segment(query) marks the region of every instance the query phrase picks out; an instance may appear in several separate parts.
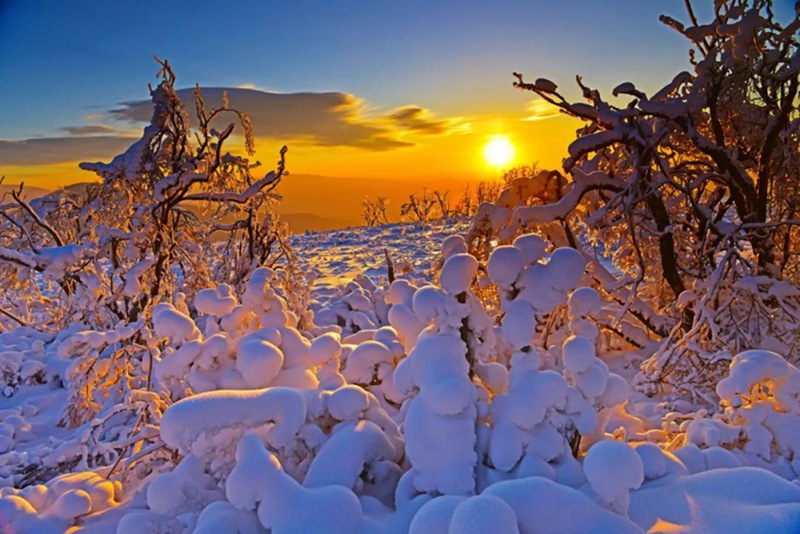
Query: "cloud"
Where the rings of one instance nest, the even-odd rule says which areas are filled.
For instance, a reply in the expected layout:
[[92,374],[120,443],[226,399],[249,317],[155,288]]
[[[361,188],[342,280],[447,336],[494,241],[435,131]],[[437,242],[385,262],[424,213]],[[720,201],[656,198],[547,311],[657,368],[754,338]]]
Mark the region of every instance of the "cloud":
[[561,116],[559,109],[545,101],[541,99],[534,99],[528,104],[527,109],[530,115],[522,119],[524,121],[534,121],[545,120]]
[[88,122],[94,122],[99,121],[103,119],[103,114],[101,113],[91,113],[83,116],[83,120],[84,120]]
[[82,136],[108,134],[116,132],[115,128],[109,125],[101,124],[91,124],[87,125],[62,127],[61,130],[72,136]]
[[256,84],[250,83],[242,83],[244,84],[237,85],[236,88],[243,89],[248,89],[255,90],[263,92],[274,92],[273,90]]
[[431,114],[428,110],[415,106],[404,106],[388,116],[388,119],[401,128],[422,134],[435,135],[450,133],[463,127],[459,120],[455,119],[441,120],[435,120],[431,118]]
[[114,155],[125,151],[136,139],[127,137],[115,136],[72,136],[68,137],[40,138],[21,140],[0,140],[0,161],[2,165],[42,165],[85,160],[107,159]]
[[[467,125],[458,119],[433,119],[431,111],[415,106],[403,106],[386,115],[374,110],[368,115],[366,103],[351,94],[339,92],[276,93],[248,87],[231,88],[203,88],[202,93],[207,109],[221,106],[223,91],[227,91],[230,106],[244,112],[250,117],[257,137],[276,139],[292,146],[353,147],[373,151],[386,151],[414,145],[407,134],[438,135],[463,130]],[[102,114],[93,113],[83,118],[93,124],[62,127],[65,136],[17,140],[0,140],[0,165],[39,165],[91,160],[109,160],[133,143],[141,126],[150,121],[153,107],[151,100],[123,102],[118,107]],[[178,93],[192,119],[194,112],[194,89],[180,89]],[[234,114],[221,114],[213,125],[219,130],[238,119]]]
[[[351,94],[338,92],[277,93],[239,87],[227,89],[230,106],[246,113],[252,121],[256,136],[279,139],[287,142],[323,146],[345,146],[377,151],[390,150],[414,144],[397,138],[395,130],[382,123],[364,116],[362,102]],[[115,120],[130,122],[148,122],[152,112],[151,101],[124,102],[121,107],[110,112]],[[208,108],[221,106],[224,88],[202,88],[202,95]],[[193,103],[192,89],[182,89],[177,92],[184,103]],[[231,115],[225,120],[234,121],[235,117]]]

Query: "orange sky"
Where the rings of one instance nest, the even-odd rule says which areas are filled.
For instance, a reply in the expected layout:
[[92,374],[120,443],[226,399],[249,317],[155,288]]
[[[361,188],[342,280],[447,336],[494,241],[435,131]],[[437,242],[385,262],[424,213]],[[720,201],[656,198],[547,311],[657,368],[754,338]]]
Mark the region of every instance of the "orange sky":
[[[316,146],[298,142],[295,146],[289,139],[287,159],[290,174],[277,190],[285,197],[280,210],[295,230],[336,228],[361,224],[361,203],[365,196],[374,199],[379,196],[388,197],[390,220],[399,220],[399,208],[409,194],[425,188],[449,191],[454,202],[468,182],[490,179],[499,179],[504,169],[490,166],[484,155],[484,147],[498,136],[506,137],[514,147],[514,155],[507,167],[537,162],[543,167],[558,168],[578,124],[575,120],[563,116],[542,114],[543,119],[531,121],[529,110],[522,108],[520,115],[501,118],[468,118],[451,132],[440,135],[420,135],[409,131],[398,138],[411,145],[389,150],[375,151],[357,147],[337,146]],[[78,182],[93,181],[94,174],[79,169],[77,161],[47,165],[0,165],[0,175],[7,175],[6,184],[24,182],[29,186],[52,189]],[[276,160],[282,142],[271,138],[257,137],[256,158],[263,163],[265,173]],[[105,161],[111,157],[97,157]]]
[[[512,88],[513,72],[523,72],[531,81],[542,75],[556,82],[567,99],[580,100],[575,74],[606,94],[620,82],[631,81],[644,91],[656,90],[688,65],[685,40],[657,21],[660,14],[681,15],[683,2],[651,2],[566,0],[558,2],[426,2],[333,3],[319,0],[297,3],[242,2],[230,7],[242,24],[198,50],[197,31],[218,36],[219,15],[183,0],[159,7],[164,17],[153,17],[148,9],[128,10],[116,3],[91,0],[77,12],[69,3],[54,3],[44,10],[25,2],[11,3],[0,21],[0,76],[4,97],[0,102],[0,173],[7,181],[50,189],[94,178],[76,167],[79,161],[108,161],[138,138],[152,111],[147,84],[156,84],[154,54],[169,59],[175,70],[180,96],[191,112],[193,86],[199,83],[209,108],[219,104],[223,90],[228,90],[231,105],[252,117],[257,137],[258,157],[269,171],[283,143],[289,146],[288,169],[295,174],[371,180],[406,180],[419,184],[499,178],[502,170],[486,164],[483,147],[495,136],[506,136],[513,144],[515,157],[507,166],[538,162],[544,168],[558,168],[578,123],[558,115],[545,103]],[[75,31],[75,27],[114,27],[110,32]],[[353,195],[344,181],[340,195]]]
[[[385,151],[372,151],[357,147],[337,146],[316,146],[299,143],[295,145],[289,140],[288,166],[291,173],[340,177],[388,179],[422,179],[475,180],[497,178],[503,171],[490,165],[483,155],[484,146],[497,135],[507,137],[514,147],[514,156],[509,166],[538,162],[545,167],[558,167],[574,134],[577,121],[558,116],[534,121],[523,120],[526,114],[524,108],[517,117],[467,119],[459,128],[450,133],[436,136],[425,136],[408,133],[401,138],[414,145]],[[73,183],[93,180],[93,174],[78,169],[78,161],[45,165],[0,165],[0,175],[5,175],[8,183],[24,182],[31,186],[53,189]],[[263,162],[265,171],[275,161],[281,142],[275,139],[257,137],[257,159]]]

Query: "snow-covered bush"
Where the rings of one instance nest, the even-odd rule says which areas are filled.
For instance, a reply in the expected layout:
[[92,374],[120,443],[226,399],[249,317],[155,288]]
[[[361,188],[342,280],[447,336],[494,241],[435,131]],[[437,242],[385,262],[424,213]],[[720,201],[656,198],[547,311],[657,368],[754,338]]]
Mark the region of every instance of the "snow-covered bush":
[[[468,254],[454,253],[446,259],[440,275],[441,287],[427,286],[415,291],[412,300],[413,312],[419,322],[425,325],[409,354],[398,366],[394,378],[395,387],[411,397],[403,403],[403,431],[406,441],[406,453],[412,468],[404,475],[411,497],[414,493],[471,494],[476,491],[475,471],[478,461],[476,428],[479,416],[478,402],[482,396],[472,378],[476,364],[494,343],[493,331],[488,318],[470,290],[477,273],[478,261]],[[397,329],[404,332],[409,327],[398,324]]]
[[691,312],[693,321],[688,331],[679,325],[663,340],[657,352],[643,362],[641,374],[636,378],[639,388],[651,394],[663,389],[674,399],[696,399],[713,406],[716,402],[714,390],[727,371],[733,355],[749,349],[771,350],[783,355],[790,363],[797,364],[800,360],[797,356],[800,345],[800,290],[788,281],[762,275],[757,276],[749,275],[750,268],[731,257],[731,264],[721,264],[729,270],[726,276],[721,268],[710,280],[696,280],[693,289],[682,293],[677,305]]
[[705,417],[688,420],[683,426],[685,433],[685,443],[705,448],[722,447],[729,449],[739,449],[748,455],[740,459],[748,464],[757,465],[773,464],[775,469],[787,469],[796,477],[800,477],[800,371],[775,352],[753,350],[740,353],[731,360],[729,376],[719,382],[716,389],[720,402],[720,412],[709,418]]
[[322,328],[339,327],[339,332],[345,337],[363,330],[376,330],[381,327],[389,324],[388,317],[389,306],[384,297],[385,291],[365,275],[361,274],[330,297],[315,310],[314,319],[314,324]]
[[[218,384],[201,371],[226,371],[225,358],[235,347],[231,337],[248,328],[237,317],[226,320],[236,327],[215,337],[213,329],[226,330],[209,317],[255,314],[259,319],[268,312],[252,301],[247,309],[229,309],[246,283],[269,286],[268,302],[280,304],[281,327],[311,321],[307,304],[310,280],[303,276],[285,242],[285,228],[274,218],[274,190],[285,173],[284,149],[276,170],[259,179],[252,175],[255,164],[226,152],[236,124],[242,128],[245,152],[254,155],[253,132],[247,116],[229,106],[226,96],[217,108],[207,107],[199,88],[195,92],[192,121],[175,87],[175,77],[168,62],[160,62],[160,84],[151,91],[153,114],[140,139],[110,163],[86,163],[81,167],[96,172],[102,182],[28,202],[22,190],[11,192],[12,202],[1,205],[0,270],[9,283],[4,285],[0,305],[0,327],[15,324],[41,333],[38,344],[0,351],[0,377],[5,395],[12,395],[19,385],[47,382],[70,391],[58,419],[59,426],[75,430],[73,448],[62,452],[59,460],[19,456],[12,462],[26,470],[21,480],[39,481],[59,465],[86,468],[119,464],[122,455],[135,456],[138,447],[159,447],[157,428],[162,411],[186,392],[173,382],[191,382],[189,388],[200,392]],[[174,373],[172,384],[162,360],[181,348],[186,368]],[[206,350],[202,357],[189,354],[198,343]],[[221,124],[226,115],[233,115],[237,123]],[[250,300],[265,299],[265,293],[256,291]],[[272,266],[267,275],[257,269],[265,264]],[[197,303],[190,311],[187,301]]]
[[87,515],[101,513],[118,505],[117,499],[121,488],[119,483],[113,483],[94,473],[85,472],[73,474],[65,474],[52,479],[44,485],[33,485],[21,490],[12,488],[0,489],[0,528],[12,532],[65,532],[80,524]]

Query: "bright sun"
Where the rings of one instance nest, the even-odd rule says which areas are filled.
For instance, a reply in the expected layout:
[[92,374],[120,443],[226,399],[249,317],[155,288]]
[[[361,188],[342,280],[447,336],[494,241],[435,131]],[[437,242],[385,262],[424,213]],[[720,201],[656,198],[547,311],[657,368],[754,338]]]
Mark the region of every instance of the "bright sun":
[[484,158],[489,165],[498,169],[506,167],[512,160],[514,153],[514,148],[508,138],[503,136],[496,136],[484,146]]

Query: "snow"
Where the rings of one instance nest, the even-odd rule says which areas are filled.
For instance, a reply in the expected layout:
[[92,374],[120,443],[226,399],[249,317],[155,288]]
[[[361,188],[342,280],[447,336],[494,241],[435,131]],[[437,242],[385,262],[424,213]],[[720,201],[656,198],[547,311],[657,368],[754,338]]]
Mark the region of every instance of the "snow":
[[600,507],[578,491],[542,477],[533,476],[528,478],[499,482],[488,488],[482,495],[495,496],[505,501],[515,513],[521,534],[555,532],[612,532],[622,534],[642,532],[636,525],[624,518]]
[[[341,424],[319,451],[310,466],[303,482],[306,488],[318,488],[335,485],[358,490],[366,494],[375,496],[389,506],[393,505],[394,489],[402,473],[400,468],[392,461],[397,457],[397,452],[380,427],[372,422],[362,420],[357,422],[353,421]],[[364,473],[370,481],[368,489],[359,479]]]
[[280,349],[271,343],[251,334],[240,341],[237,349],[236,368],[241,374],[246,384],[253,389],[265,388],[277,377],[284,363],[284,356]]
[[532,340],[536,323],[536,318],[534,309],[526,300],[521,299],[512,301],[505,306],[505,314],[502,323],[502,330],[509,342],[516,346],[521,347],[527,346]]
[[198,292],[193,301],[198,313],[211,315],[219,318],[231,313],[238,303],[230,286],[226,284],[222,284],[213,289],[205,289]]
[[13,490],[9,493],[0,489],[0,526],[10,528],[12,532],[64,532],[82,518],[92,513],[101,513],[118,505],[117,498],[119,486],[93,473],[63,474],[42,486],[33,486],[19,492]]
[[474,257],[465,253],[453,255],[447,258],[440,274],[440,283],[442,288],[452,295],[457,295],[466,291],[470,286],[475,278],[478,268],[478,262]]
[[[275,290],[277,272],[266,268],[254,270],[241,288],[220,284],[154,307],[151,331],[141,324],[102,332],[79,326],[56,337],[29,332],[0,333],[0,375],[10,394],[0,402],[0,526],[19,532],[107,531],[132,532],[352,533],[611,532],[714,532],[751,531],[792,532],[800,519],[797,452],[800,403],[799,371],[779,354],[762,350],[744,352],[732,358],[727,376],[717,384],[718,410],[660,419],[658,399],[647,399],[628,389],[634,358],[619,351],[597,327],[617,314],[616,305],[585,276],[586,258],[571,249],[555,247],[537,234],[522,234],[486,257],[485,272],[461,235],[451,236],[437,255],[423,242],[412,257],[441,271],[407,272],[390,285],[376,266],[371,279],[346,268],[337,273],[321,255],[314,268],[324,273],[311,288],[313,320],[298,328],[285,295]],[[68,398],[54,378],[87,351],[106,354],[152,335],[152,390],[135,389],[124,394],[125,406],[147,406],[157,417],[140,432],[151,437],[137,446],[145,459],[116,469],[127,476],[105,480],[112,460],[95,468],[84,462],[73,472],[16,490],[18,465],[37,462],[40,470],[87,450],[99,420],[118,433],[124,412],[102,412],[90,426],[68,429],[56,426]],[[355,240],[391,235],[397,228],[352,231]],[[559,322],[545,347],[541,344],[542,326],[555,313]],[[478,291],[496,292],[497,308],[488,310]],[[347,251],[347,232],[338,232],[338,246]],[[321,244],[320,235],[308,234],[308,243]],[[352,268],[358,258],[343,252]],[[490,285],[473,284],[483,276]]]
[[496,248],[493,252],[491,256],[487,267],[489,276],[493,283],[503,288],[508,288],[513,285],[522,269],[526,263],[531,263],[531,261],[526,261],[526,255],[520,248],[516,246],[501,246]]
[[584,471],[589,485],[593,493],[599,497],[600,502],[611,510],[622,515],[627,515],[629,503],[629,491],[639,488],[644,480],[644,466],[641,458],[631,446],[625,443],[614,441],[601,441],[590,448],[584,460]]
[[734,532],[795,532],[800,521],[800,487],[762,469],[748,468],[718,469],[675,479],[672,483],[644,488],[631,493],[630,518],[647,532],[701,532],[711,534],[720,534]]
[[184,399],[173,405],[164,413],[161,423],[161,436],[165,443],[184,453],[190,452],[202,435],[211,435],[223,428],[237,428],[242,434],[249,429],[272,423],[266,436],[269,442],[279,447],[288,443],[298,432],[305,419],[306,411],[305,397],[301,392],[293,388],[274,387],[269,389],[246,391],[231,391],[221,390],[203,393]]
[[512,534],[518,534],[519,530],[516,516],[511,506],[501,499],[490,495],[481,495],[466,500],[457,505],[453,513],[448,532],[454,534],[464,532],[468,532],[476,534],[491,534],[497,532]]
[[340,420],[348,420],[355,419],[366,411],[369,406],[369,398],[366,392],[361,388],[349,385],[345,385],[332,392],[327,398],[327,407],[332,416]]
[[383,374],[380,368],[389,369],[393,368],[392,354],[387,346],[377,341],[368,340],[358,345],[347,358],[347,363],[342,373],[349,383],[360,384],[367,385],[378,379],[378,376]]
[[200,332],[191,318],[177,309],[172,304],[166,303],[161,303],[156,306],[153,311],[153,321],[155,332],[160,338],[169,338],[172,342],[177,344],[200,338]]
[[574,373],[578,373],[585,372],[592,364],[596,359],[595,348],[594,343],[584,336],[570,336],[564,343],[562,349],[562,355],[565,367]]
[[277,534],[302,534],[310,532],[325,532],[347,534],[356,532],[362,520],[361,506],[356,496],[347,488],[336,485],[317,488],[304,488],[285,473],[276,457],[265,449],[260,440],[255,436],[249,435],[242,438],[236,449],[236,466],[229,476],[226,488],[226,496],[230,503],[239,510],[257,510],[258,518],[262,526]]
[[43,274],[54,277],[58,277],[80,261],[84,254],[84,249],[79,245],[73,244],[54,247],[41,247],[37,253],[37,263],[44,268]]

